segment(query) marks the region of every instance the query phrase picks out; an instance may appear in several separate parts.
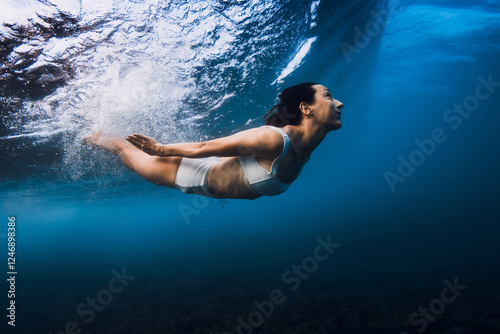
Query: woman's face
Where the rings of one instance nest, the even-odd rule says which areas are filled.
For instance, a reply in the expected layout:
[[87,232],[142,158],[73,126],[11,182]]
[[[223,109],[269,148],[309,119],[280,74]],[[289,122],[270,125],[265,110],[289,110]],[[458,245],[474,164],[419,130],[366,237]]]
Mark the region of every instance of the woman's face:
[[315,101],[311,108],[313,110],[315,119],[320,122],[325,124],[330,130],[334,130],[339,129],[342,125],[340,118],[341,118],[341,114],[340,109],[344,107],[343,103],[333,98],[333,97],[329,89],[321,85],[314,85],[313,87],[316,91],[315,97]]

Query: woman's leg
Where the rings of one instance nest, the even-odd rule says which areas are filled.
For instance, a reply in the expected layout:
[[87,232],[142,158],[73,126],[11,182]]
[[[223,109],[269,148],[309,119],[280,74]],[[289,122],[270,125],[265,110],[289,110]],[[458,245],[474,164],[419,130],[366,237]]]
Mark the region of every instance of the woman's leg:
[[113,137],[107,137],[99,133],[84,137],[82,141],[94,145],[99,146],[120,156],[124,164],[129,168],[137,173],[145,179],[156,184],[169,187],[176,188],[175,183],[178,168],[182,158],[177,156],[167,157],[152,156],[142,151],[124,139]]

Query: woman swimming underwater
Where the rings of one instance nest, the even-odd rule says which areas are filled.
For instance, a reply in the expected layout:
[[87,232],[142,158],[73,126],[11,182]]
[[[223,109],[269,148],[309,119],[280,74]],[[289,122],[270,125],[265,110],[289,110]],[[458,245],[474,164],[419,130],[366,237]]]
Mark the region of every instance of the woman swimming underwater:
[[119,155],[126,166],[147,180],[159,185],[176,188],[187,194],[192,193],[217,198],[255,199],[261,196],[271,196],[283,193],[297,177],[313,151],[322,141],[328,132],[339,129],[342,125],[340,117],[343,104],[334,98],[326,87],[313,83],[303,83],[285,89],[278,96],[280,100],[264,117],[266,126],[242,131],[230,136],[203,142],[189,143],[161,144],[149,137],[138,134],[131,135],[124,139],[105,136],[99,133],[84,137],[83,141],[106,149]]

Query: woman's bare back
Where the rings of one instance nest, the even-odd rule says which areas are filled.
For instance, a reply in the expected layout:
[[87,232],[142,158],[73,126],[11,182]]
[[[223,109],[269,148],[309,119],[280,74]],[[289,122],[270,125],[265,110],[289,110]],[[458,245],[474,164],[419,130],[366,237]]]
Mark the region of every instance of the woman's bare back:
[[[208,189],[219,198],[241,198],[254,199],[261,196],[249,183],[238,157],[221,157],[220,162],[213,165],[210,170],[208,176]],[[300,129],[296,126],[286,126],[283,129],[289,137],[290,143],[286,154],[279,164],[276,176],[282,183],[292,183],[299,175],[304,165],[308,161],[308,157],[303,156],[297,148],[295,143],[300,141]],[[270,173],[273,162],[280,153],[265,156],[256,151],[254,155],[260,166]],[[276,132],[274,139],[283,142],[281,135]],[[269,131],[275,132],[273,129]]]

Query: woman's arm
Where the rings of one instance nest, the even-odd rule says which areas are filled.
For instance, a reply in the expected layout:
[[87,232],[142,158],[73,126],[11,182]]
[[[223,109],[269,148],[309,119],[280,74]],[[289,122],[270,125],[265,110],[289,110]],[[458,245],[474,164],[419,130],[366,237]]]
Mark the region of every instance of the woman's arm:
[[265,128],[256,128],[239,132],[230,136],[203,142],[195,143],[179,143],[162,145],[151,138],[139,134],[135,134],[127,137],[127,140],[137,147],[150,155],[167,156],[178,156],[192,158],[200,158],[212,156],[238,156],[249,155],[260,156],[273,155],[277,151],[281,150],[283,145],[283,141],[280,134],[273,130]]
[[[170,144],[164,145],[149,137],[144,135],[138,134],[134,134],[126,137],[127,140],[135,146],[145,152],[151,155],[164,156],[169,156],[173,155],[186,156],[186,157],[191,155],[190,153],[194,152],[201,147],[203,143],[188,143]],[[177,152],[180,154],[171,154]],[[183,155],[179,155],[182,153]]]

